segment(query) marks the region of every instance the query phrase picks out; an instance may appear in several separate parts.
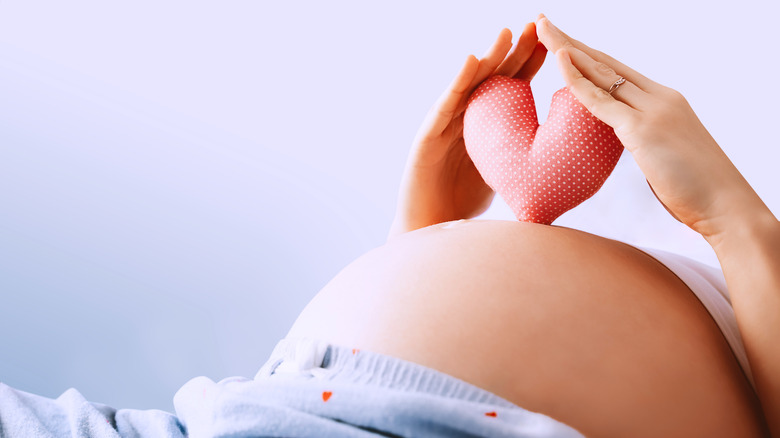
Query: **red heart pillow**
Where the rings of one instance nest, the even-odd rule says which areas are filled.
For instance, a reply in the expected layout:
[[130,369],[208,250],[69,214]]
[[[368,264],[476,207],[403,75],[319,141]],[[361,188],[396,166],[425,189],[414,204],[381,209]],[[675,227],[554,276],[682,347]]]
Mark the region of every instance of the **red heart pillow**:
[[612,128],[595,117],[565,87],[554,94],[547,120],[540,127],[529,82],[496,74],[481,84],[469,98],[464,117],[464,136],[467,152],[486,183],[504,199],[519,220],[549,225],[562,214],[580,204],[598,191],[612,171],[620,158],[623,148]]

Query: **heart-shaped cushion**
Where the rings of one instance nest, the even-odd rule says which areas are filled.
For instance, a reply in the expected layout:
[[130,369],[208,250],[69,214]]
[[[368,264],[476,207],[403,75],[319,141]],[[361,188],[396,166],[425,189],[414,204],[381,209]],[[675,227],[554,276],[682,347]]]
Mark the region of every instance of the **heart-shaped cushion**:
[[554,94],[547,120],[540,127],[529,81],[496,75],[481,84],[469,98],[464,117],[464,136],[467,152],[486,183],[504,199],[519,220],[549,225],[561,215],[589,198],[599,190],[616,165],[624,149],[612,128],[594,116],[564,87]]

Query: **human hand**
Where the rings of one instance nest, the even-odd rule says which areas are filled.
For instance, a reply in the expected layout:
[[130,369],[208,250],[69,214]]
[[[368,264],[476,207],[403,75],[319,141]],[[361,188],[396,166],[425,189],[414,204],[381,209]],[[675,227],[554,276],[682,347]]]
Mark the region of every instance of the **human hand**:
[[[686,100],[679,92],[654,82],[602,52],[597,51],[570,37],[558,29],[541,14],[536,23],[539,40],[556,56],[559,68],[572,94],[595,116],[614,128],[616,134],[641,169],[656,197],[674,217],[705,237],[709,241],[717,238],[728,230],[758,220],[774,217],[702,124]],[[607,92],[621,76],[627,80],[611,93]]]
[[497,74],[528,80],[533,78],[543,63],[546,53],[545,47],[538,41],[534,23],[528,23],[512,50],[511,33],[507,28],[501,31],[496,41],[481,60],[470,54],[461,70],[428,113],[414,140],[406,165],[400,188],[395,218],[390,232],[390,236],[447,221],[472,218],[482,213],[489,207],[495,193],[483,180],[466,151],[463,135],[463,117],[468,97],[487,77]]

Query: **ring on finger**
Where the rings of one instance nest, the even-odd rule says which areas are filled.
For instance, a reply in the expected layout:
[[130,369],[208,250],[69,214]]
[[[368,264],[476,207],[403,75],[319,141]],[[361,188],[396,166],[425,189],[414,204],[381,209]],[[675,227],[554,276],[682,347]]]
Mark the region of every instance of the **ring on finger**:
[[619,77],[610,87],[608,91],[609,94],[611,95],[614,91],[618,89],[620,85],[626,82],[626,79],[621,76],[619,76]]

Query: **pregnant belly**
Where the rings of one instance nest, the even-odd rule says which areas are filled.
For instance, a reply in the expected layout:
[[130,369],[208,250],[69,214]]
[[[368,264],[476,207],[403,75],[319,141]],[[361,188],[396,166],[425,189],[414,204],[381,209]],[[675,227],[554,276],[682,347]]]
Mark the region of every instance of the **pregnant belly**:
[[438,225],[405,234],[355,260],[330,281],[303,310],[287,337],[305,336],[394,356],[433,368],[490,391],[526,409],[551,416],[591,436],[730,436],[760,436],[760,407],[716,323],[686,285],[669,270],[647,254],[628,245],[572,229],[509,221],[465,221]]

